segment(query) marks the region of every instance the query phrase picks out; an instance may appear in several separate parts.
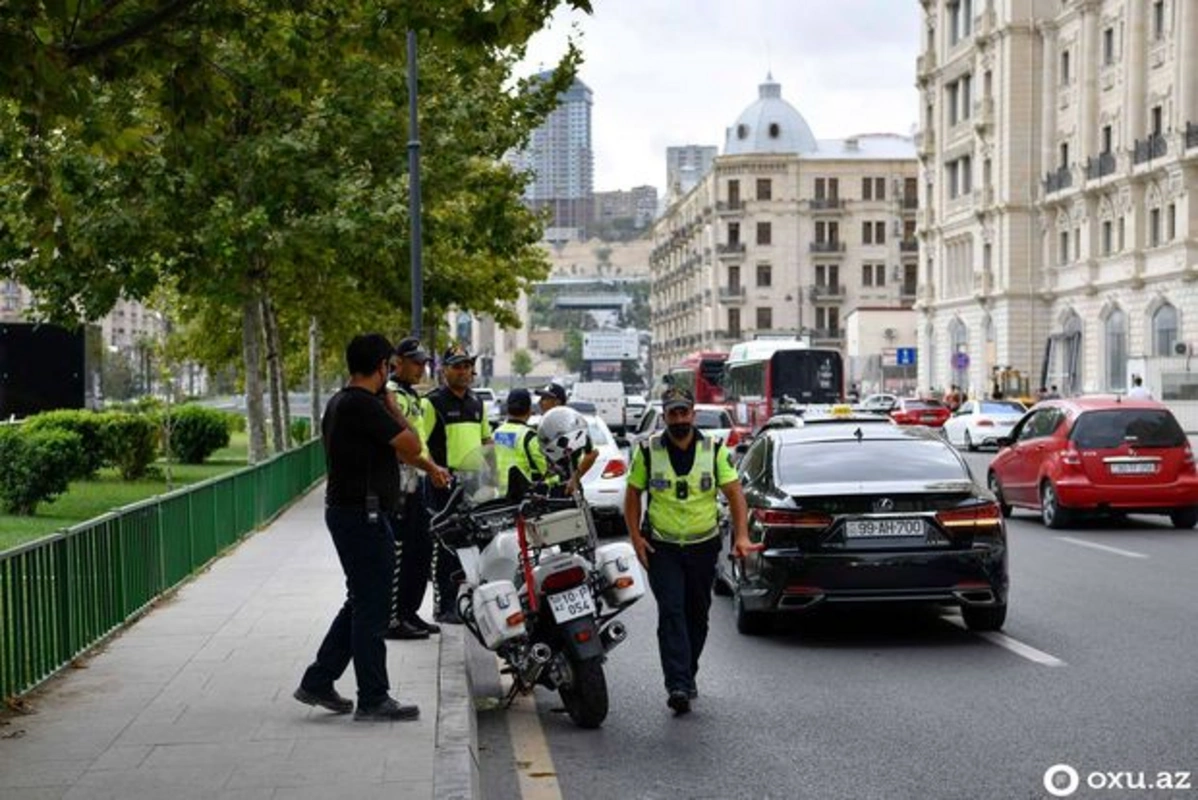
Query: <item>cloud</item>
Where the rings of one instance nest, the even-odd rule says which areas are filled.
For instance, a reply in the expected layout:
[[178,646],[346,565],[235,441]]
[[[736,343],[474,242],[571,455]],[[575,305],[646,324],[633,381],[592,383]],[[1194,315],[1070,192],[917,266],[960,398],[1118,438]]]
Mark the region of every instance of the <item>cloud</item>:
[[724,145],[725,130],[757,96],[757,86],[770,71],[783,88],[783,96],[802,113],[818,138],[835,138],[855,133],[881,131],[907,133],[918,118],[918,97],[914,84],[921,25],[919,6],[910,0],[653,0],[597,0],[594,16],[560,14],[551,27],[534,38],[526,61],[529,72],[560,57],[573,22],[580,24],[585,61],[579,75],[593,90],[592,128],[596,190],[609,190],[647,183],[665,188],[665,146],[690,143]]

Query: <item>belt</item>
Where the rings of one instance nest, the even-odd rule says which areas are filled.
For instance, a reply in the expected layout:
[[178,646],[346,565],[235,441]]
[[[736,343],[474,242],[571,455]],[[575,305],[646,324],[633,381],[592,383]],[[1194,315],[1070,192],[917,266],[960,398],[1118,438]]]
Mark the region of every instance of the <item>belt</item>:
[[689,545],[700,544],[711,540],[719,535],[719,528],[717,526],[707,531],[696,534],[675,534],[669,533],[655,529],[650,529],[650,538],[667,543],[684,546]]

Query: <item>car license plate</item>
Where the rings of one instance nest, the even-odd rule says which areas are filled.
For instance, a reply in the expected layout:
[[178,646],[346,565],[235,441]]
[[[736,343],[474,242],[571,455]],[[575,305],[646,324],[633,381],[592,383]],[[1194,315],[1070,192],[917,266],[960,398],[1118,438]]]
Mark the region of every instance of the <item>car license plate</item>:
[[579,586],[567,591],[547,596],[556,622],[563,622],[587,615],[595,613],[595,608],[589,588],[585,586]]
[[1110,469],[1112,474],[1133,475],[1154,474],[1157,470],[1157,462],[1124,462],[1110,464]]
[[920,519],[864,519],[846,521],[846,536],[852,538],[905,537],[921,537],[925,535],[924,521]]

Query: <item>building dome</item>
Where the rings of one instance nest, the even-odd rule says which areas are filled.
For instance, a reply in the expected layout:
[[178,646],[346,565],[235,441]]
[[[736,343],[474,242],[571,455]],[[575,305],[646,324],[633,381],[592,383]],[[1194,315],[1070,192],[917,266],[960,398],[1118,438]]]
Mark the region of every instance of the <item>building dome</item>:
[[817,149],[817,143],[806,121],[796,108],[781,97],[781,86],[768,74],[766,81],[759,85],[759,99],[743,111],[735,123],[727,129],[724,155],[767,153],[814,153]]

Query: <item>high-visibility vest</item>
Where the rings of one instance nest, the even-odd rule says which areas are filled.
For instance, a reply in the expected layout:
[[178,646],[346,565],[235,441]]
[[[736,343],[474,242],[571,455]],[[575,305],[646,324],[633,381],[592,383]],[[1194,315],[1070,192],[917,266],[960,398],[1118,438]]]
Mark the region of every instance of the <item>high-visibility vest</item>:
[[[651,436],[645,453],[648,469],[648,515],[650,528],[654,537],[664,541],[682,544],[692,544],[708,540],[718,535],[717,521],[716,444],[712,439],[697,434],[696,451],[692,467],[686,475],[680,476],[675,473],[662,432]],[[679,499],[677,485],[687,483],[686,499]]]
[[508,420],[493,432],[493,436],[500,494],[506,495],[509,481],[510,469],[514,466],[531,482],[544,480],[547,464],[534,429],[523,422]]

